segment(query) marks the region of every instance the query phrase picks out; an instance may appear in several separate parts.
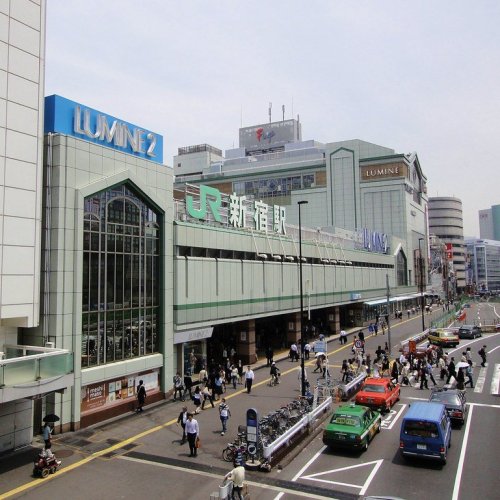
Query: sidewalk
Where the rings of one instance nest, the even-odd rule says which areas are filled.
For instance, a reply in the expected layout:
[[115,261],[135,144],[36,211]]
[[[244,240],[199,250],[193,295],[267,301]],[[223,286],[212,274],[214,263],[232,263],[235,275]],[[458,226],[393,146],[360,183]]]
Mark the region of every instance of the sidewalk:
[[[160,440],[166,443],[172,442],[172,452],[177,453],[179,428],[174,425],[182,405],[170,398],[145,406],[144,414],[127,413],[114,418],[77,431],[54,435],[52,439],[53,444],[52,448],[57,457],[62,459],[63,464],[61,470],[55,476],[65,473],[65,469],[69,470],[83,460],[101,456],[106,457],[122,453],[136,446],[138,442],[147,441],[160,429],[161,436]],[[32,478],[33,460],[43,446],[42,435],[35,436],[30,446],[0,455],[0,499],[2,494],[27,484],[33,485],[44,480]],[[232,388],[226,397],[229,401],[234,414],[240,413],[249,406],[247,397],[232,399],[244,391],[243,386],[239,386],[235,392]],[[252,365],[260,382],[267,378],[267,373],[263,376],[257,373],[266,367],[266,361],[264,357]],[[213,413],[205,411],[199,415],[202,426],[207,427],[207,422],[213,422]],[[289,349],[277,351],[274,358],[276,362],[288,360]],[[346,330],[349,336],[355,334],[364,328],[354,328]],[[339,334],[324,338],[331,343],[339,340]],[[215,438],[209,434],[205,439],[207,446]],[[187,402],[188,407],[191,408],[191,403]]]

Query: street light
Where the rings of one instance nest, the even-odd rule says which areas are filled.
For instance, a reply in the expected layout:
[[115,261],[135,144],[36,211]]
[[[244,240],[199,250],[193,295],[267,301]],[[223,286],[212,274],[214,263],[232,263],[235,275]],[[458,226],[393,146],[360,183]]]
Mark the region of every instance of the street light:
[[421,249],[421,241],[425,240],[423,239],[425,238],[419,238],[418,243],[419,241],[419,267],[420,281],[421,303],[422,326],[422,332],[425,331],[425,326],[424,305],[424,290],[423,267],[423,259]]
[[299,262],[300,284],[300,321],[301,343],[301,393],[304,398],[306,394],[305,364],[304,340],[303,315],[303,286],[302,263],[302,237],[301,214],[301,205],[307,204],[309,202],[304,200],[298,202],[299,216]]

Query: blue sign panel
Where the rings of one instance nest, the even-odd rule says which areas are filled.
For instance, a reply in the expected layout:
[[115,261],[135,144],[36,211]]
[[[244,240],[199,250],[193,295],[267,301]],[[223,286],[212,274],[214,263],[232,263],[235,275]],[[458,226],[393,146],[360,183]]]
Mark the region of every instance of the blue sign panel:
[[157,134],[101,112],[84,106],[80,104],[57,95],[52,95],[45,98],[45,116],[44,125],[45,133],[59,133],[72,136],[105,146],[152,161],[163,164],[163,137]]

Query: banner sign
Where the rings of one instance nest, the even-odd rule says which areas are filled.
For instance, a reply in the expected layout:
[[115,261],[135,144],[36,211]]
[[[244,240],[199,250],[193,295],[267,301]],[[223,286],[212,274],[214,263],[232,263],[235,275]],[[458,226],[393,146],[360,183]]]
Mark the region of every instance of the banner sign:
[[82,139],[148,160],[163,164],[163,136],[150,131],[57,95],[52,95],[45,98],[45,110],[44,133],[60,133]]

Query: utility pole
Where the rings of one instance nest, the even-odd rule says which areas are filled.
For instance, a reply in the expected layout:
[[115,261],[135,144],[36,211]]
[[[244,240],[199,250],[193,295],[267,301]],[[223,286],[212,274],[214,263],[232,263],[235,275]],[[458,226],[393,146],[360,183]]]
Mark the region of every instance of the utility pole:
[[303,308],[303,286],[302,263],[302,237],[301,214],[301,205],[307,204],[309,202],[304,200],[298,202],[299,212],[299,263],[300,285],[300,321],[301,343],[301,394],[304,398],[306,394],[305,364],[305,354],[304,350],[305,342],[304,336],[305,334],[305,330],[303,326],[304,313]]
[[425,238],[419,238],[419,267],[420,281],[421,303],[422,328],[422,332],[426,331],[425,330],[425,315],[424,309],[425,305],[424,290],[424,279],[423,264],[423,260],[421,248],[421,242]]
[[387,314],[387,318],[388,338],[389,356],[390,358],[391,352],[391,337],[390,320],[389,322],[390,316],[390,311],[389,307],[390,301],[390,291],[389,280],[389,276],[390,275],[386,274],[386,280],[387,294],[386,296],[387,300],[386,304]]

